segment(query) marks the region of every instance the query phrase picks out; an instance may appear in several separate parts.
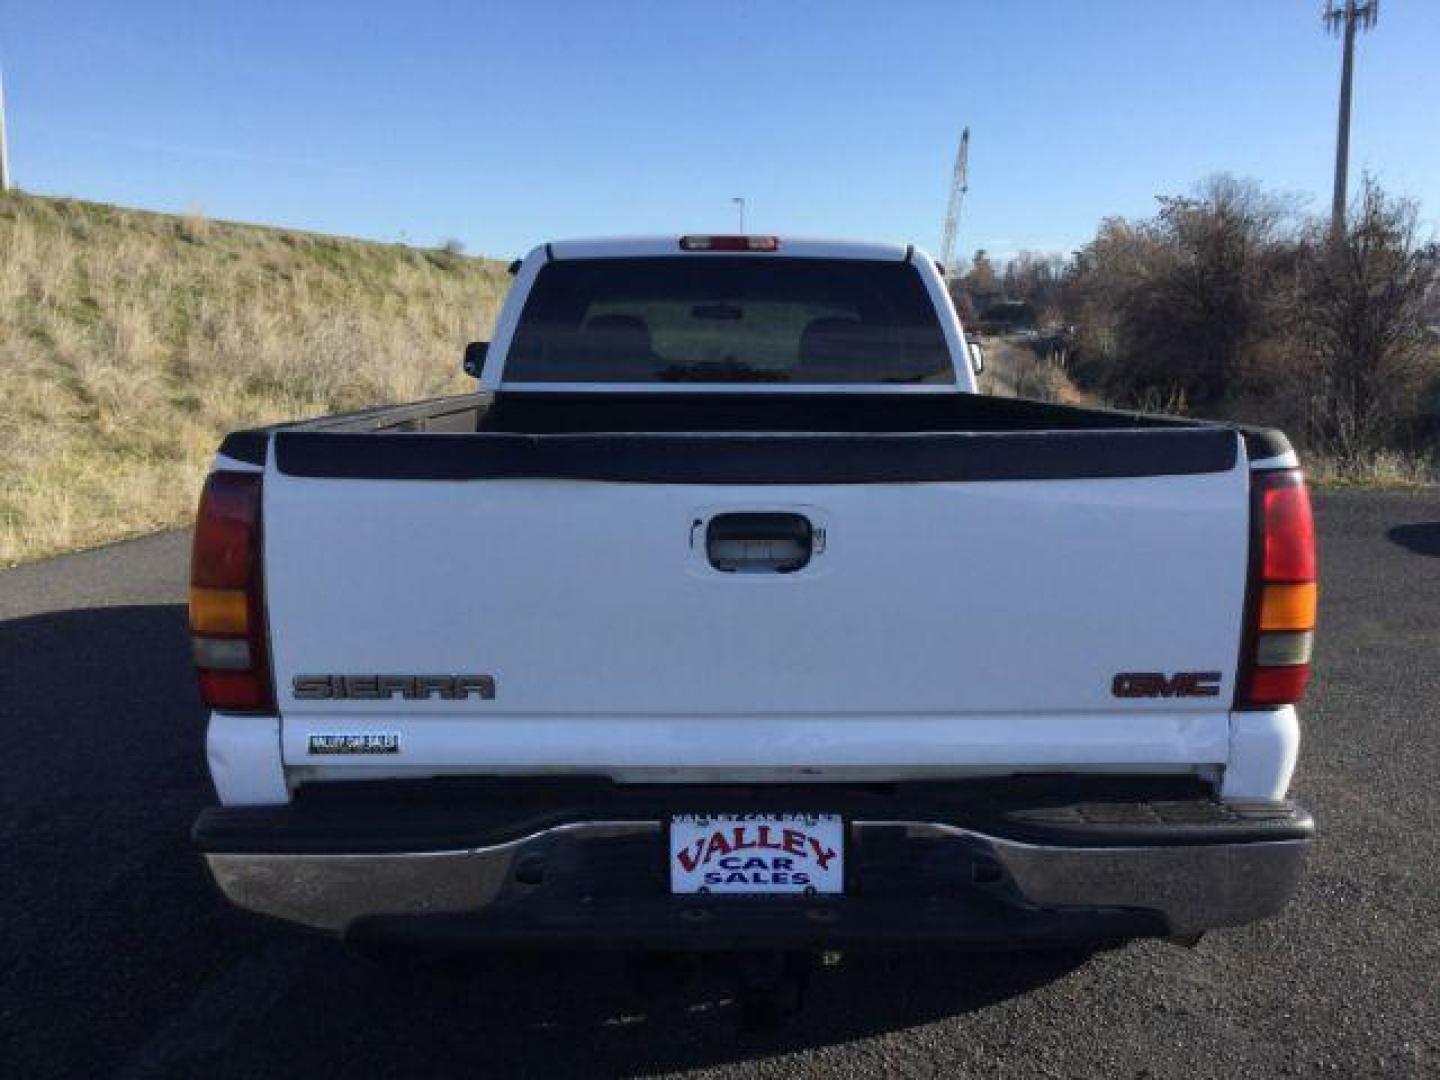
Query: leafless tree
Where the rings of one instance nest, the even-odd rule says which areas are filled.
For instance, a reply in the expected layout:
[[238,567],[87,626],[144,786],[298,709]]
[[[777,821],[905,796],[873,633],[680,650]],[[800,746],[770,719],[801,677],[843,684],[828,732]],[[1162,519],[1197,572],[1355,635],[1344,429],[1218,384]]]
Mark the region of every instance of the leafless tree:
[[1421,411],[1420,394],[1437,375],[1436,344],[1428,314],[1440,290],[1440,246],[1419,240],[1415,203],[1388,196],[1367,176],[1350,210],[1347,228],[1339,235],[1318,221],[1307,229],[1299,247],[1290,328],[1299,347],[1294,374],[1305,403],[1309,439],[1343,459],[1353,459],[1403,438],[1407,419]]
[[1070,291],[1082,328],[1081,349],[1101,352],[1104,390],[1125,404],[1154,399],[1184,400],[1199,411],[1215,411],[1243,378],[1248,354],[1274,330],[1269,300],[1287,257],[1288,226],[1296,213],[1292,201],[1266,193],[1252,182],[1221,175],[1206,182],[1193,197],[1162,197],[1158,215],[1142,222],[1108,219],[1077,259]]
[[1039,324],[1045,326],[1060,322],[1061,302],[1066,266],[1064,258],[1058,254],[1022,251],[1007,263],[1001,279],[1003,291],[1006,297],[1027,303],[1035,313]]
[[966,288],[974,296],[988,297],[998,290],[998,279],[992,263],[985,249],[978,249],[975,254],[968,272],[964,275]]

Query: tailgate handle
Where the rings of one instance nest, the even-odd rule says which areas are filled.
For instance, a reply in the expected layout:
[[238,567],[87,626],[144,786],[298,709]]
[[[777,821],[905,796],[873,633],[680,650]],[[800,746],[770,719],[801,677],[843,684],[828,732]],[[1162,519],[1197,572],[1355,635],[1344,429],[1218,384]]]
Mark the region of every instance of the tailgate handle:
[[758,512],[721,514],[710,519],[706,531],[706,550],[711,567],[724,572],[751,573],[790,573],[800,570],[809,563],[814,549],[814,531],[810,522],[805,516],[793,513]]

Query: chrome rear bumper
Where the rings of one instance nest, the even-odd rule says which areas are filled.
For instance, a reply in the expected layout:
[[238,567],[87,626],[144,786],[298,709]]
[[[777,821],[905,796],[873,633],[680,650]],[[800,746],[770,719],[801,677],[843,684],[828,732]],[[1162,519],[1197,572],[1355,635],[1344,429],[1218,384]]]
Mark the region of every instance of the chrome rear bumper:
[[[742,937],[746,920],[764,922],[767,934],[782,938],[789,932],[772,918],[778,910],[794,910],[796,934],[809,940],[825,929],[878,920],[893,924],[874,928],[886,940],[904,939],[908,928],[925,937],[945,937],[957,911],[974,901],[993,919],[1057,919],[1082,937],[1084,921],[1065,918],[1090,913],[1144,913],[1152,929],[1120,932],[1188,936],[1214,928],[1246,923],[1278,913],[1296,890],[1310,841],[1306,838],[1087,846],[1025,842],[937,821],[850,821],[852,850],[885,847],[903,868],[922,849],[927,865],[966,866],[968,892],[937,891],[919,882],[909,894],[888,877],[883,904],[862,886],[843,898],[760,905],[755,898],[670,897],[660,886],[640,897],[613,897],[615,914],[606,915],[603,865],[588,854],[620,846],[634,853],[654,850],[655,868],[663,864],[661,820],[587,821],[554,825],[499,844],[437,851],[346,853],[208,851],[205,858],[222,892],[242,908],[336,934],[350,934],[367,923],[458,917],[480,936],[544,939],[549,925],[559,937],[616,933],[627,938],[674,915],[701,930],[708,917]],[[986,922],[968,918],[968,940],[984,937]],[[544,909],[550,921],[526,915]]]

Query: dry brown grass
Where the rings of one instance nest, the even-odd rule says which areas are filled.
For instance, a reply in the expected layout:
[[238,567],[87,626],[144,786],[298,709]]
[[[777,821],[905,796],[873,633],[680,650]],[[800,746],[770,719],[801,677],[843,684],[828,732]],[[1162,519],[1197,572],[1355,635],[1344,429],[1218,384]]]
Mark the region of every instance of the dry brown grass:
[[1413,489],[1434,486],[1440,479],[1440,463],[1421,455],[1382,450],[1347,459],[1319,454],[1301,454],[1307,477],[1316,485],[1326,487],[1359,487],[1401,489]]
[[458,369],[462,344],[486,333],[508,281],[500,264],[438,252],[210,221],[197,212],[176,218],[66,200],[0,193],[0,566],[183,522],[190,516],[207,463],[224,431],[251,425],[455,392],[468,385]]
[[1072,381],[1061,363],[1040,356],[1027,346],[997,338],[985,340],[986,370],[978,379],[981,393],[1079,406],[1096,404],[1094,397],[1080,390]]

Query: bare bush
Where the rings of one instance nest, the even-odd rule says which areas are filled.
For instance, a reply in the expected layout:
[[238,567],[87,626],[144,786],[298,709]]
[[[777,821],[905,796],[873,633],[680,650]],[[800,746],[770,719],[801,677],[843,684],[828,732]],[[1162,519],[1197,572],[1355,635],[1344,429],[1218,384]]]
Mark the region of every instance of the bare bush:
[[1074,285],[1084,350],[1099,354],[1100,370],[1090,372],[1109,396],[1127,405],[1154,393],[1167,398],[1181,393],[1196,410],[1215,410],[1244,376],[1248,352],[1274,332],[1269,299],[1289,257],[1286,230],[1295,212],[1290,201],[1267,194],[1254,183],[1223,176],[1209,179],[1194,197],[1165,197],[1155,218],[1136,223],[1114,218],[1103,222],[1098,237],[1079,254]]
[[1414,204],[1387,196],[1367,178],[1343,234],[1331,237],[1328,223],[1301,218],[1293,200],[1268,195],[1251,183],[1221,177],[1208,182],[1194,198],[1162,199],[1159,214],[1143,221],[1108,219],[1070,267],[1061,292],[1067,320],[1074,325],[1068,369],[1079,385],[1120,405],[1234,418],[1284,427],[1336,469],[1377,481],[1383,476],[1424,474],[1440,428],[1440,251],[1418,238]]
[[1407,200],[1390,198],[1367,176],[1342,235],[1334,236],[1317,222],[1303,236],[1298,250],[1296,284],[1289,308],[1291,334],[1298,347],[1292,375],[1304,401],[1305,434],[1313,445],[1343,460],[1360,458],[1405,441],[1421,395],[1440,370],[1435,344],[1427,325],[1427,312],[1440,270],[1440,247],[1418,242],[1416,206]]
[[194,243],[201,243],[208,237],[210,229],[210,220],[200,206],[194,205],[178,218],[177,225],[178,234],[184,239]]

